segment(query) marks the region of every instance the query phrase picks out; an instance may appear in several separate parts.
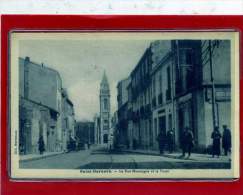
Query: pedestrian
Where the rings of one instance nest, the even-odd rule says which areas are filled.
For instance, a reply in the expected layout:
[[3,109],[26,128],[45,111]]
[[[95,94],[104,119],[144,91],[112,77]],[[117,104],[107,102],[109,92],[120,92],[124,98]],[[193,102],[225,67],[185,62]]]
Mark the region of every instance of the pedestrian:
[[221,152],[220,151],[220,140],[222,136],[221,135],[219,131],[219,128],[217,127],[215,127],[213,133],[212,131],[211,138],[213,139],[212,152],[212,158],[213,156],[213,159],[216,154],[218,158]]
[[231,149],[231,134],[230,129],[227,128],[227,125],[223,125],[223,134],[222,141],[222,145],[224,149],[224,155],[227,156]]
[[39,138],[38,142],[39,148],[38,146],[40,154],[42,155],[45,150],[45,146],[42,134]]
[[194,138],[193,133],[190,129],[189,127],[186,127],[183,133],[182,138],[182,147],[183,153],[182,157],[186,157],[185,156],[187,152],[188,154],[187,158],[190,158],[191,154],[191,151],[194,145]]
[[133,138],[133,150],[136,150],[137,148],[137,142],[136,138]]
[[160,154],[163,154],[164,153],[164,149],[166,138],[166,137],[165,133],[162,129],[158,135],[157,139],[159,146]]
[[130,143],[129,139],[126,139],[126,146],[128,150],[130,147]]
[[173,130],[169,130],[167,133],[167,141],[169,153],[172,153],[173,152],[174,142],[174,134]]

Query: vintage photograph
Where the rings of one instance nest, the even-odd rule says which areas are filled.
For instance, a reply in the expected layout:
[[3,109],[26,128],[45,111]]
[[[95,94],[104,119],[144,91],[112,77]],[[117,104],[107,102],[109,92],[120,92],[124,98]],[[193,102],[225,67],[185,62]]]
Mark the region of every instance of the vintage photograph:
[[239,34],[235,32],[221,32],[216,32],[77,32],[73,33],[23,32],[12,32],[10,40],[11,45],[10,56],[10,134],[11,168],[10,175],[14,178],[70,178],[75,179],[90,178],[94,179],[125,178],[159,178],[237,178],[239,174],[239,41]]

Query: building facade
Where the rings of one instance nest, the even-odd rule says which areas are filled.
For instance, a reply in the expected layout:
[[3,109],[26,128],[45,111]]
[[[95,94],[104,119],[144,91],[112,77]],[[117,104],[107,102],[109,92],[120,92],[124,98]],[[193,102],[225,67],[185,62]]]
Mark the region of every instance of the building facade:
[[129,110],[133,112],[128,116],[132,116],[132,120],[133,124],[129,120],[129,129],[132,128],[132,133],[129,131],[132,136],[132,141],[131,145],[135,148],[139,147],[143,149],[148,149],[153,143],[152,121],[151,104],[151,70],[152,62],[151,47],[149,47],[144,53],[135,68],[130,74],[131,80],[131,86],[128,86],[129,91]]
[[174,129],[173,120],[174,122],[173,105],[174,107],[172,94],[173,90],[172,79],[173,56],[171,50],[171,41],[156,41],[151,44],[152,52],[152,58],[151,79],[152,113],[152,120],[153,126],[152,124],[153,131],[152,129],[153,134],[152,139],[153,144],[151,145],[152,149],[158,149],[158,144],[157,137],[160,132],[166,135],[167,132]]
[[19,136],[19,140],[20,154],[25,154],[38,153],[38,142],[40,137],[42,136],[44,141],[45,147],[45,152],[53,152],[64,151],[63,123],[64,109],[63,111],[62,81],[59,73],[55,70],[47,67],[42,64],[40,65],[36,63],[30,61],[29,56],[24,59],[19,57],[19,128],[20,132]]
[[126,138],[130,137],[128,135],[128,92],[127,88],[130,83],[130,78],[126,78],[126,79],[119,81],[117,87],[117,96],[118,108],[117,115],[118,119],[117,130],[116,134],[117,133],[119,137],[119,143],[116,144],[119,144],[126,145],[128,148],[130,145],[130,140]]
[[62,89],[62,111],[61,115],[62,119],[62,134],[60,138],[62,141],[62,149],[65,150],[67,149],[68,142],[72,139],[73,140],[75,140],[75,124],[76,124],[74,111],[74,107],[72,102],[68,96],[67,90],[66,89]]
[[110,126],[110,92],[108,80],[105,72],[104,72],[102,80],[100,86],[100,125],[100,129],[99,127],[100,133],[99,131],[100,135],[99,138],[100,138],[99,142],[100,144],[104,144],[108,143],[109,134]]
[[163,40],[152,42],[150,46],[146,50],[136,66],[130,74],[131,82],[127,87],[128,99],[127,106],[128,124],[127,126],[128,132],[127,136],[130,141],[132,148],[135,142],[136,148],[158,150],[158,146],[157,139],[159,132],[163,131],[165,134],[171,129],[174,133],[174,140],[175,148],[179,149],[181,146],[182,133],[187,126],[193,131],[195,142],[194,150],[203,152],[208,151],[212,142],[211,138],[211,134],[215,126],[219,126],[222,131],[222,125],[224,124],[230,127],[231,94],[230,61],[230,41],[224,40],[203,41],[199,40]]

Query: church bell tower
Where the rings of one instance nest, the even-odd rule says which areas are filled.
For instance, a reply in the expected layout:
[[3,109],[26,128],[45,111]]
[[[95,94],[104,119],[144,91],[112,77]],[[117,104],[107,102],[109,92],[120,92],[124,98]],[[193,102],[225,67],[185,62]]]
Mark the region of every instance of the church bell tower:
[[110,126],[110,92],[108,80],[106,75],[105,70],[103,76],[101,83],[100,84],[100,135],[101,133],[99,143],[103,144],[108,143],[108,139]]

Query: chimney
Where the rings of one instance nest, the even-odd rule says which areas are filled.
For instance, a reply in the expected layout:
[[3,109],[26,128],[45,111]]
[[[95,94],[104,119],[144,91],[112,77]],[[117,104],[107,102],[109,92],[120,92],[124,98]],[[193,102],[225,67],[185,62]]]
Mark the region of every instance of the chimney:
[[30,62],[30,58],[27,56],[26,55],[24,62],[26,64],[28,64]]

